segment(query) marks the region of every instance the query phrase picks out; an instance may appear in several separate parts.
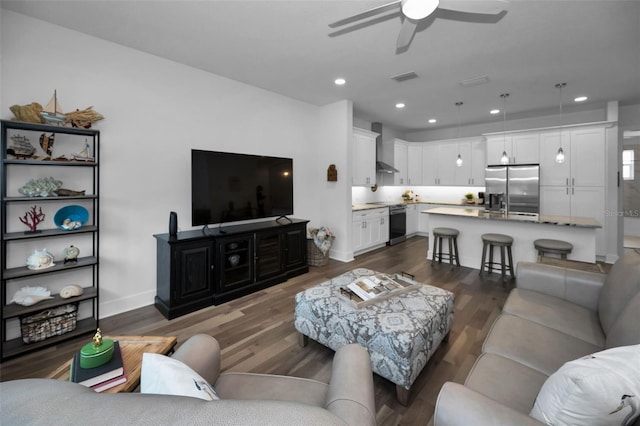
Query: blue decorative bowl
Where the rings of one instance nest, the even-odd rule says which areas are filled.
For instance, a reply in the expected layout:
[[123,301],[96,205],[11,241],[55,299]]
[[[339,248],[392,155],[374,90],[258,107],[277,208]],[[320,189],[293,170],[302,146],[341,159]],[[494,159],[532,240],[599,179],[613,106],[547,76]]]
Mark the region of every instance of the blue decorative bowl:
[[89,219],[89,213],[86,208],[76,205],[70,205],[62,208],[57,211],[54,217],[54,223],[59,229],[66,230],[73,230],[81,228]]

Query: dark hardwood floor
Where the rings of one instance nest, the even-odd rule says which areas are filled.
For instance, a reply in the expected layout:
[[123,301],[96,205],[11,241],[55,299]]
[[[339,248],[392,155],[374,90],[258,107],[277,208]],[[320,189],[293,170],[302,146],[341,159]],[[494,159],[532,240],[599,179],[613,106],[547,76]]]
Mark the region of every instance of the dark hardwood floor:
[[[413,386],[408,406],[402,406],[396,401],[394,384],[374,374],[378,425],[407,425],[426,424],[432,416],[438,392],[445,381],[463,382],[481,350],[482,343],[494,319],[500,312],[512,283],[503,286],[497,274],[478,276],[478,270],[444,264],[432,266],[425,259],[427,238],[414,237],[401,244],[376,250],[357,257],[354,262],[344,263],[332,260],[324,267],[310,267],[309,273],[270,288],[218,306],[208,308],[168,321],[152,305],[101,320],[100,324],[104,335],[176,335],[180,343],[195,333],[206,333],[217,337],[222,348],[222,370],[270,373],[298,376],[328,381],[333,351],[313,341],[303,348],[298,345],[297,333],[293,325],[294,297],[296,293],[356,267],[363,267],[389,273],[408,272],[417,280],[450,290],[456,294],[455,320],[448,343],[443,343],[433,356]],[[67,359],[92,337],[87,335],[4,362],[0,367],[1,381],[31,377],[44,377]]]

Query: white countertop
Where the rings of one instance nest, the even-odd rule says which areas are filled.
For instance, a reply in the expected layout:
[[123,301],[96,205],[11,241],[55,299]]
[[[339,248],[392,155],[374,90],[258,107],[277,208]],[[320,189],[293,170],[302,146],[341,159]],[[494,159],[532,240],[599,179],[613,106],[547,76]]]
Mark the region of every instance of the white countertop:
[[421,213],[435,214],[440,215],[457,216],[480,219],[489,220],[535,223],[555,225],[571,226],[589,228],[601,228],[602,226],[599,222],[592,218],[569,216],[541,215],[506,214],[502,213],[490,213],[477,209],[467,209],[444,207],[440,207],[422,211]]

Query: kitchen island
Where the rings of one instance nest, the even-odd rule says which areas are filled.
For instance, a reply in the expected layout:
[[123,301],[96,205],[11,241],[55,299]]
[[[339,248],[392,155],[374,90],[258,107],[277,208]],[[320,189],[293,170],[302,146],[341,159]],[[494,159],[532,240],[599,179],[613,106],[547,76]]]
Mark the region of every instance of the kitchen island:
[[514,269],[518,261],[528,261],[535,262],[537,258],[537,251],[534,247],[534,241],[541,238],[561,240],[571,243],[574,247],[572,252],[567,259],[591,263],[596,263],[596,229],[603,227],[599,222],[592,218],[544,215],[533,215],[490,213],[476,209],[467,209],[442,207],[420,211],[429,215],[429,247],[427,247],[427,260],[432,258],[433,229],[437,227],[447,227],[459,229],[458,243],[460,265],[467,267],[480,269],[482,257],[482,245],[481,235],[487,233],[497,233],[511,236],[514,240],[512,248]]

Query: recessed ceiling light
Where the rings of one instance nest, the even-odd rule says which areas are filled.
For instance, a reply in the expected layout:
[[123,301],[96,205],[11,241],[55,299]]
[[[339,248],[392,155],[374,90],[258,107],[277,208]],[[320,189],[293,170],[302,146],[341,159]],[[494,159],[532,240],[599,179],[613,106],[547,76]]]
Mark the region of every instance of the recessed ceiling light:
[[405,106],[405,104],[400,102],[398,103],[396,103],[395,107],[399,109],[404,108]]
[[434,118],[432,118],[428,120],[428,123],[433,124],[437,122],[438,121]]
[[499,114],[500,112],[500,110],[498,109],[492,109],[490,112],[490,114],[495,115],[495,114]]
[[588,99],[587,96],[579,96],[574,99],[575,102],[583,102],[587,100]]
[[337,85],[344,85],[346,82],[347,81],[343,78],[338,78],[334,80],[334,83]]

